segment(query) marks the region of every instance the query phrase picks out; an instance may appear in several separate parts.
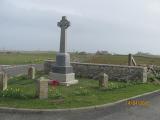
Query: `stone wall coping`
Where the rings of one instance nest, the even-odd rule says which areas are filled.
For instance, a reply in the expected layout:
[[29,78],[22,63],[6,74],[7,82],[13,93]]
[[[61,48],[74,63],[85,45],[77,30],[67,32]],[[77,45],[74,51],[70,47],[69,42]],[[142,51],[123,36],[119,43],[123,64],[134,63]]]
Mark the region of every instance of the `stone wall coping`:
[[33,66],[34,68],[34,65],[42,65],[40,64],[23,64],[21,65],[12,65],[4,67],[3,69],[8,69],[13,68],[26,66],[27,67]]
[[[141,66],[134,66],[122,65],[108,64],[104,64],[90,63],[85,63],[75,62],[71,62],[71,64],[85,65],[94,66],[103,66],[116,67],[130,68],[142,68],[140,69],[144,68],[148,68],[147,67]],[[53,62],[54,64],[55,60],[45,60],[45,62],[50,61],[48,62]]]
[[105,66],[114,67],[118,67],[131,68],[144,68],[146,67],[138,66],[131,66],[125,65],[121,65],[107,64],[103,64],[89,63],[81,63],[75,62],[71,62],[71,64],[85,65],[94,66]]

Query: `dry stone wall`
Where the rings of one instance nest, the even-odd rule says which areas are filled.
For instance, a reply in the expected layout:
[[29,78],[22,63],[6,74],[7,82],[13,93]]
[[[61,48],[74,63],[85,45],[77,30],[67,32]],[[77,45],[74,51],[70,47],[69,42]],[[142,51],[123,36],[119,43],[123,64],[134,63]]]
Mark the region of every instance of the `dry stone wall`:
[[43,67],[45,66],[42,64],[31,64],[33,65],[29,64],[28,65],[24,65],[10,66],[5,66],[1,68],[1,71],[5,71],[3,72],[7,73],[8,77],[11,77],[19,75],[27,74],[28,72],[28,68],[32,66],[36,68],[36,70],[40,71],[45,69]]
[[[98,75],[98,74],[102,73],[102,72],[107,74],[109,76],[109,80],[122,81],[133,81],[146,82],[147,80],[147,74],[148,70],[147,67],[139,66],[135,66],[119,65],[101,64],[82,63],[77,63],[73,62],[75,63],[71,63],[73,67],[74,73],[75,71],[76,76],[80,77],[84,77],[88,78],[97,79]],[[45,64],[26,65],[11,66],[5,67],[2,68],[5,73],[10,77],[25,74],[27,74],[28,69],[30,66],[34,66],[36,69],[37,70],[41,71],[43,70],[47,73],[49,73],[51,71],[52,67],[55,63],[55,62],[51,60],[47,60],[43,63]]]
[[[147,80],[147,67],[133,66],[116,65],[100,64],[82,63],[71,63],[73,67],[74,73],[75,71],[76,76],[80,77],[84,77],[88,78],[97,79],[99,73],[100,74],[102,72],[106,73],[109,77],[109,80],[122,81],[131,81],[142,82],[146,82]],[[44,66],[44,70],[46,70],[46,73],[51,71],[52,66],[56,63],[55,62],[50,60],[49,61],[45,61]]]

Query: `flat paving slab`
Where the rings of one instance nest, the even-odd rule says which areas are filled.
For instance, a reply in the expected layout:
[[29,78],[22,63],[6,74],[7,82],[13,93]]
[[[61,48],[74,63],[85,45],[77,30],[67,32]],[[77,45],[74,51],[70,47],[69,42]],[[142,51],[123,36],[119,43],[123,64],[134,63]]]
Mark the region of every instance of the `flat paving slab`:
[[160,120],[160,94],[157,94],[157,95],[145,98],[142,99],[146,101],[147,101],[151,104],[147,107],[141,106],[131,106],[127,105],[127,102],[116,106],[111,108],[107,107],[108,108],[96,109],[76,110],[74,111],[64,111],[44,112],[38,111],[40,112],[21,112],[11,111],[13,110],[6,112],[8,111],[0,111],[0,120]]

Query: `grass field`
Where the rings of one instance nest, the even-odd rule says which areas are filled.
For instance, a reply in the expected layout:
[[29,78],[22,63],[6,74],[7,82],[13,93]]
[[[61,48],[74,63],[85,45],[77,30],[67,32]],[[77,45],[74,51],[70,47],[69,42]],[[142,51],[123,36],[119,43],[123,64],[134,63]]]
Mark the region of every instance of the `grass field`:
[[[43,63],[44,61],[45,60],[49,58],[55,60],[55,52],[47,52],[45,53],[0,53],[0,64],[7,64],[11,65],[22,64],[39,63]],[[92,63],[112,64],[124,64],[122,65],[128,64],[128,56],[126,55],[90,55],[92,54],[87,55],[71,54],[71,61],[85,62]],[[150,57],[134,56],[135,60],[136,61],[138,65],[147,65],[151,64],[160,65],[160,58],[156,57]]]
[[[104,104],[130,97],[155,90],[160,89],[160,85],[156,85],[151,83],[139,84],[116,82],[110,81],[109,84],[109,89],[99,89],[98,85],[98,81],[90,79],[85,79],[83,78],[79,79],[79,84],[68,87],[62,86],[58,86],[53,90],[51,86],[50,85],[49,92],[49,98],[45,100],[40,100],[37,98],[35,98],[35,84],[34,80],[28,80],[26,76],[19,76],[21,77],[16,77],[9,80],[8,87],[8,92],[7,90],[3,96],[0,92],[1,97],[0,98],[0,106],[10,107],[23,108],[41,108],[45,109],[49,108],[50,109],[67,108],[71,108],[89,106]],[[17,91],[21,91],[20,93]]]
[[10,64],[8,65],[23,64],[38,63],[40,63],[45,62],[43,61],[49,58],[55,59],[55,53],[53,52],[49,52],[47,53],[0,53],[0,64]]
[[[95,63],[110,64],[121,64],[125,65],[123,64],[128,64],[128,56],[126,55],[95,55],[93,56],[92,56],[87,59],[86,58],[86,62]],[[139,56],[134,56],[135,62],[136,60],[137,65],[150,65],[154,64],[156,65],[160,65],[160,58],[147,57]]]

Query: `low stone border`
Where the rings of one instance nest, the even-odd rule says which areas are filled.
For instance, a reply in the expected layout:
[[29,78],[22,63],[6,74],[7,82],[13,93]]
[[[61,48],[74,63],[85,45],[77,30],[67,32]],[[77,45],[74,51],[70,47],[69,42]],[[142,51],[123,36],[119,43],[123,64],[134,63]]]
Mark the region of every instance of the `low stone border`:
[[[101,72],[105,73],[109,76],[109,80],[122,81],[129,81],[127,80],[142,82],[147,82],[147,67],[141,66],[133,66],[121,65],[105,64],[101,64],[87,63],[71,62],[71,64],[73,68],[73,70],[77,77],[82,77],[87,78],[96,79],[98,74],[102,73]],[[46,60],[44,63],[44,69],[45,73],[48,73],[52,71],[52,67],[55,63],[55,61],[51,60]]]
[[17,108],[1,107],[0,108],[0,112],[15,113],[32,113],[30,114],[35,113],[54,113],[52,112],[56,113],[59,112],[63,113],[64,111],[64,113],[71,112],[79,112],[84,111],[82,112],[89,111],[96,111],[100,110],[109,109],[107,110],[108,112],[106,113],[111,113],[115,111],[118,111],[123,110],[127,107],[131,107],[128,105],[127,106],[127,101],[130,100],[136,100],[134,99],[139,100],[137,99],[141,100],[150,99],[155,96],[160,95],[160,89],[156,90],[155,91],[146,93],[132,97],[124,99],[111,103],[100,105],[85,107],[76,108],[62,109],[29,109]]

